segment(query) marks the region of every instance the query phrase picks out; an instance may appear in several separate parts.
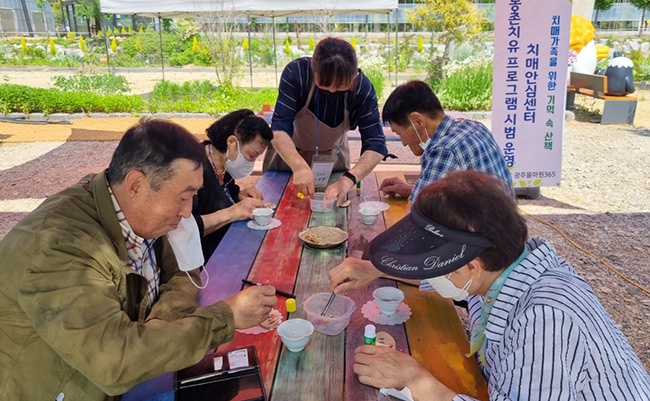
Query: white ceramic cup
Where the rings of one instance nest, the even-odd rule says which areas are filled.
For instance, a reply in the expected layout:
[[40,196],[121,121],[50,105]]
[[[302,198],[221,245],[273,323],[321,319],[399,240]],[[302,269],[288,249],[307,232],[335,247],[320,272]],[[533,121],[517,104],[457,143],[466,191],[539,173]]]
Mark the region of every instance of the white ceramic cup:
[[284,345],[286,345],[289,351],[294,352],[299,352],[303,350],[309,341],[314,329],[313,325],[307,320],[299,318],[293,318],[285,321],[280,324],[277,329],[277,333],[279,334]]
[[273,213],[273,209],[269,208],[257,208],[253,210],[253,214],[255,222],[260,226],[265,226],[271,223],[271,221]]
[[404,299],[404,293],[400,290],[394,287],[380,287],[373,292],[373,296],[376,302],[380,309],[382,314],[389,316],[394,314],[402,303]]
[[378,209],[370,207],[364,207],[359,210],[362,222],[367,225],[371,225],[374,224],[377,219],[380,212]]

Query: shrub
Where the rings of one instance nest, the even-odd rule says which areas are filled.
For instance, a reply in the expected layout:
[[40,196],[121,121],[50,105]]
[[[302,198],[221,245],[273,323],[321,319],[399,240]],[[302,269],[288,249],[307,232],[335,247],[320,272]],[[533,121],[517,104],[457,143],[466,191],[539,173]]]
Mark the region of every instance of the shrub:
[[187,49],[183,52],[177,53],[172,54],[166,61],[172,66],[182,66],[190,64],[193,62],[194,56],[192,49]]
[[148,106],[150,112],[167,112],[171,111],[182,112],[201,112],[210,113],[214,115],[242,108],[248,108],[259,111],[264,103],[273,104],[277,98],[277,90],[269,88],[258,90],[253,90],[235,87],[230,84],[217,86],[207,81],[193,81],[180,84],[164,81],[157,83],[154,88]]
[[387,80],[379,66],[370,66],[363,70],[364,75],[369,79],[373,86],[377,94],[377,98],[379,101],[382,97],[386,86]]
[[143,101],[141,97],[136,95],[101,95],[82,91],[64,92],[57,89],[49,89],[35,88],[19,85],[0,85],[0,112],[8,113],[13,112],[31,113],[36,112],[42,112],[46,114],[57,113],[96,112],[138,112],[143,110]]
[[445,108],[458,111],[477,110],[490,110],[492,98],[492,80],[493,66],[491,60],[476,60],[474,61],[465,63],[455,68],[451,65],[446,77],[440,84],[437,94]]
[[635,81],[639,81],[648,80],[648,76],[647,72],[649,68],[650,60],[647,59],[641,51],[637,50],[633,50],[629,52],[628,58],[633,62],[633,73]]
[[433,91],[437,93],[440,87],[443,77],[443,61],[444,61],[442,57],[434,57],[428,64],[426,68],[427,70],[427,75],[424,80],[432,89]]
[[[161,64],[160,47],[160,40],[158,32],[144,32],[124,39],[120,46],[123,52],[134,59],[140,53],[146,55],[152,64]],[[182,41],[176,33],[172,32],[162,32],[163,42],[163,50],[166,63],[175,53],[183,53],[187,47],[191,52],[192,40]]]
[[112,74],[92,74],[90,75],[57,76],[54,77],[54,87],[66,92],[77,91],[87,91],[102,94],[129,93],[129,85],[127,79],[123,76]]

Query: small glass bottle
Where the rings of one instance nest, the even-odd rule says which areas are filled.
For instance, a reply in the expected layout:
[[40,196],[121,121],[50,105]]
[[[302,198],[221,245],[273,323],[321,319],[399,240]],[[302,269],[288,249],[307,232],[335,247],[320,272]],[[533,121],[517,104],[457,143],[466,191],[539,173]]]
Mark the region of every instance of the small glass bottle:
[[376,328],[375,326],[371,324],[367,324],[365,327],[364,334],[364,344],[369,345],[374,345],[376,340]]

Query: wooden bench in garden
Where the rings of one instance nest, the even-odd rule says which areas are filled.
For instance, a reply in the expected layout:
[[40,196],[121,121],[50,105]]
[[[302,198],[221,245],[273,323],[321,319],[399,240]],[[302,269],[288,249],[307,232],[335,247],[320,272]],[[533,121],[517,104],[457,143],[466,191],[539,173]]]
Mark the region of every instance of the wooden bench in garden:
[[[615,96],[607,95],[607,76],[601,75],[580,73],[571,71],[570,74],[570,80],[567,89],[567,95],[572,96],[576,93],[604,100],[604,104],[602,113],[601,124],[633,124],[637,105],[637,97],[632,95],[620,96]],[[569,97],[566,102],[569,106]]]

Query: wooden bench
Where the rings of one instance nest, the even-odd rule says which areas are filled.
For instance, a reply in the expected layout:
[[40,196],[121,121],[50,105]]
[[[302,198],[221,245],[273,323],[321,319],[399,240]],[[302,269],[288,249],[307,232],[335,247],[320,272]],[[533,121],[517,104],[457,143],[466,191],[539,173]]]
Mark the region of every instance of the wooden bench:
[[567,88],[567,108],[573,105],[573,97],[576,93],[604,100],[604,104],[600,124],[633,124],[638,100],[636,96],[631,95],[621,96],[613,96],[605,94],[608,92],[607,76],[574,72],[570,72],[570,82]]

